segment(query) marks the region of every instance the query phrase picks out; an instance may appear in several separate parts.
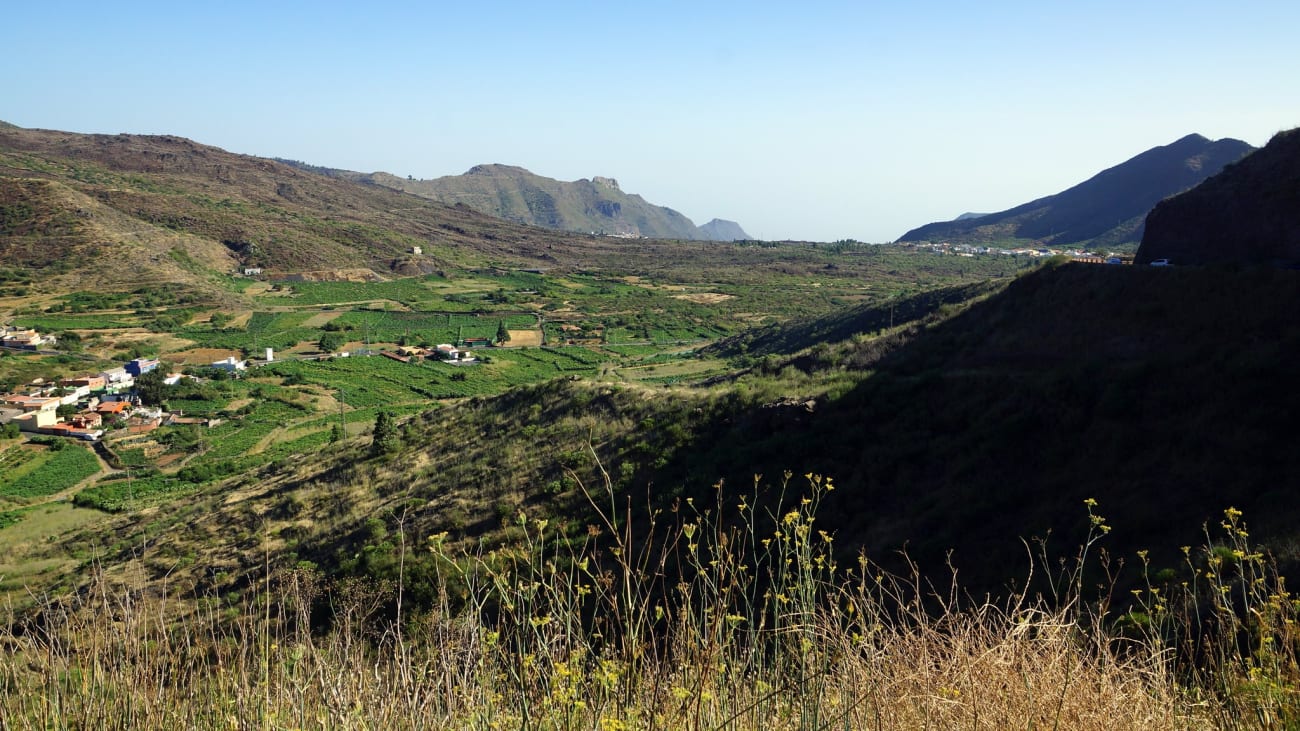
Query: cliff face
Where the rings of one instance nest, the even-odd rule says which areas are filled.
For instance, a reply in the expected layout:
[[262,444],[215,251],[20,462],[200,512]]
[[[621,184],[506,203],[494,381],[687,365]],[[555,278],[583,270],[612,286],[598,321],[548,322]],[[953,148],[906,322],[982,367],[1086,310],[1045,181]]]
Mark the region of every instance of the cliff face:
[[1145,233],[1136,258],[1137,264],[1163,258],[1177,264],[1243,263],[1247,264],[1300,265],[1300,132],[1299,128],[1278,134],[1263,148],[1224,170],[1195,188],[1158,204],[1147,217]]
[[[603,177],[566,182],[544,177],[517,166],[492,164],[475,166],[463,175],[442,177],[430,180],[411,180],[380,173],[359,177],[364,182],[392,188],[451,205],[462,204],[480,212],[509,221],[559,230],[672,239],[715,239],[713,235],[676,210],[647,202],[640,195],[624,193],[615,178]],[[732,240],[725,231],[716,240]],[[747,238],[742,232],[734,238]]]
[[1000,212],[925,225],[906,233],[899,241],[943,241],[977,243],[1025,241],[1052,245],[1115,246],[1136,244],[1142,239],[1144,218],[1155,204],[1166,197],[1191,188],[1253,150],[1247,143],[1232,139],[1210,140],[1194,133],[1167,145],[1150,149],[1067,190]]

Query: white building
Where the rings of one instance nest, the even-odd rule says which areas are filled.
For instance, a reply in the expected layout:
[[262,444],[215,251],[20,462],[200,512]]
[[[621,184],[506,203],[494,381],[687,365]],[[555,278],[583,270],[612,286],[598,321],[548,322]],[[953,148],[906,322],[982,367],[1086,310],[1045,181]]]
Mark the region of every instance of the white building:
[[247,369],[247,362],[236,359],[233,355],[225,359],[211,363],[211,367],[216,369],[225,371],[230,373],[234,373],[238,371],[243,371]]

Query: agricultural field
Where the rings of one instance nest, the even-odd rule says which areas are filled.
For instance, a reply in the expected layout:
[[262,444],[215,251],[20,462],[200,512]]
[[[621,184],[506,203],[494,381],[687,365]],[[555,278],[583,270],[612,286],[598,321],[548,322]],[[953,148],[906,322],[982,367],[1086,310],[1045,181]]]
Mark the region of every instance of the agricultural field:
[[[397,415],[435,409],[439,400],[496,394],[513,387],[559,377],[596,375],[614,356],[582,348],[493,348],[478,352],[479,362],[457,365],[431,361],[403,363],[379,356],[274,362],[251,370],[243,378],[204,382],[186,381],[164,391],[168,410],[218,419],[211,427],[192,425],[165,426],[147,434],[110,433],[105,442],[115,455],[118,470],[76,494],[74,504],[113,513],[146,508],[200,490],[205,484],[280,460],[313,453],[335,439],[369,429],[381,411]],[[25,499],[62,491],[99,470],[92,454],[76,444],[55,452],[15,444],[0,453],[6,467],[0,493],[16,509]]]
[[0,453],[0,498],[22,504],[50,496],[72,487],[100,471],[100,465],[91,451],[79,445],[60,441],[54,441],[38,452],[26,446],[11,446]]
[[[76,494],[76,504],[110,512],[132,511],[189,494],[227,476],[316,451],[333,440],[367,432],[380,412],[410,414],[435,408],[444,400],[491,395],[556,378],[583,378],[669,386],[703,381],[729,372],[727,362],[698,356],[700,347],[760,324],[825,313],[852,303],[892,299],[942,284],[1007,275],[1025,265],[1006,258],[960,259],[891,247],[781,244],[699,247],[687,265],[655,253],[632,250],[590,269],[542,273],[487,269],[376,281],[229,281],[224,284],[240,302],[207,303],[181,287],[116,293],[76,292],[18,310],[12,323],[61,335],[77,355],[8,355],[0,356],[0,386],[108,369],[129,357],[158,357],[172,370],[186,364],[206,380],[169,387],[164,394],[167,409],[214,420],[211,426],[168,425],[148,434],[109,433],[113,472]],[[92,454],[79,446],[57,453],[45,448],[11,446],[0,453],[0,509],[12,513],[35,499],[60,492],[99,471]],[[476,362],[460,365],[416,359],[408,364],[364,353],[401,345],[459,344],[470,338],[494,341],[502,329],[520,336],[506,346],[474,350]],[[215,380],[202,366],[229,353],[258,358],[266,347],[275,350],[277,361],[256,366],[240,378]],[[351,357],[315,360],[325,346],[331,351],[363,351]]]

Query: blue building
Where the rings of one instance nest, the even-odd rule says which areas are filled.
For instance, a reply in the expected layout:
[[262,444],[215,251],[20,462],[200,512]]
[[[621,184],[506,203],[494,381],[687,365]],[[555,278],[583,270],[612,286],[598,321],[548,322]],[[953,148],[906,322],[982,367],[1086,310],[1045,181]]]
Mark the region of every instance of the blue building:
[[160,365],[158,359],[149,359],[137,358],[127,363],[125,366],[126,371],[134,377],[138,377],[155,369]]

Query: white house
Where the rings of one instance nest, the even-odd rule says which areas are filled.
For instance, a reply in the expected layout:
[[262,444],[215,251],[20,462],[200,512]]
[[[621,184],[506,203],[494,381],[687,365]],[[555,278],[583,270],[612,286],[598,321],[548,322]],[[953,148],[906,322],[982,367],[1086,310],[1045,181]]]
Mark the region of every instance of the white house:
[[234,373],[238,371],[243,371],[247,369],[247,365],[246,361],[242,361],[233,356],[230,356],[225,359],[211,363],[211,367],[216,369],[225,371],[230,373]]
[[43,337],[35,330],[12,330],[5,333],[0,341],[6,347],[36,350],[43,344],[49,344],[52,339],[47,336]]
[[108,384],[121,384],[129,381],[133,382],[133,378],[124,367],[119,367],[102,372],[98,374]]

